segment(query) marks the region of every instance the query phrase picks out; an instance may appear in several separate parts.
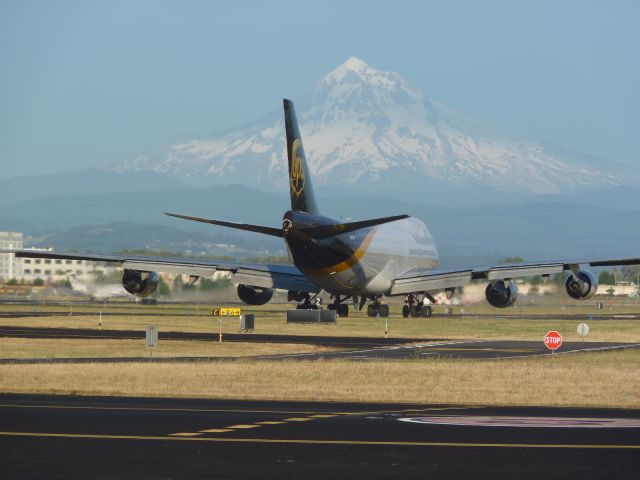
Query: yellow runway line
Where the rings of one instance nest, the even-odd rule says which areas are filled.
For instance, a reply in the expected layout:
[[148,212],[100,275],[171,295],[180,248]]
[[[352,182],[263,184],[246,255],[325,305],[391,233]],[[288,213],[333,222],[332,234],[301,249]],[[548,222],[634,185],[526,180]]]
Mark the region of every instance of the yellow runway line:
[[629,445],[611,444],[547,444],[525,443],[482,443],[460,442],[425,442],[411,441],[407,442],[397,441],[337,440],[252,438],[178,436],[139,436],[84,434],[57,433],[21,432],[0,432],[0,436],[85,439],[126,440],[151,441],[178,441],[236,443],[258,443],[291,444],[345,445],[360,446],[395,446],[418,447],[455,447],[478,448],[525,448],[548,449],[595,449],[600,450],[604,449],[621,450],[640,450],[640,444]]

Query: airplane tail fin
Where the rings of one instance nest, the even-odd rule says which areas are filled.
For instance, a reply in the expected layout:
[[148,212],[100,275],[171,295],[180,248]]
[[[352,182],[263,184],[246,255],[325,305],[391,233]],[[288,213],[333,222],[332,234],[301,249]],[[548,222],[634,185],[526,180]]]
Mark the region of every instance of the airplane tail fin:
[[284,108],[289,174],[291,205],[291,210],[315,214],[319,214],[315,198],[309,169],[307,163],[297,122],[294,106],[292,100],[283,99]]

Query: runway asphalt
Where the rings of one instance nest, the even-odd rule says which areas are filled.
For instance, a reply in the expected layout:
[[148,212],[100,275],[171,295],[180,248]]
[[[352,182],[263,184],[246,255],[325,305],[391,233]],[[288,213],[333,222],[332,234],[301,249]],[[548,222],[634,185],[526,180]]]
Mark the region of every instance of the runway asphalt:
[[[433,340],[408,338],[313,336],[254,334],[224,334],[224,340],[230,342],[255,342],[320,345],[336,347],[340,350],[309,353],[295,353],[249,357],[255,360],[302,360],[343,359],[359,361],[402,359],[425,360],[431,358],[443,358],[489,360],[551,355],[551,351],[541,341],[454,340]],[[0,337],[98,339],[136,339],[143,341],[145,332],[141,331],[19,327],[0,327]],[[141,356],[139,357],[101,358],[9,359],[0,359],[0,363],[72,363],[111,362],[191,362],[238,360],[238,357],[156,357]],[[640,343],[590,342],[564,342],[554,355],[589,351],[596,352],[640,347]],[[160,341],[173,340],[187,340],[218,341],[218,335],[210,333],[159,332]]]
[[640,462],[640,410],[477,407],[434,405],[395,405],[267,402],[18,395],[0,395],[0,477],[4,479],[76,478],[199,479],[329,478],[334,479],[495,478],[636,478]]
[[[283,335],[244,333],[228,333],[224,332],[224,340],[230,342],[283,343],[309,344],[313,345],[343,347],[347,348],[374,347],[420,341],[433,341],[439,339],[430,339],[391,337],[364,337],[293,335]],[[54,338],[75,339],[145,339],[145,330],[116,330],[81,328],[83,329],[69,328],[6,326],[0,326],[0,337],[31,338],[41,338],[50,339]],[[185,340],[218,341],[219,333],[159,331],[159,340]]]

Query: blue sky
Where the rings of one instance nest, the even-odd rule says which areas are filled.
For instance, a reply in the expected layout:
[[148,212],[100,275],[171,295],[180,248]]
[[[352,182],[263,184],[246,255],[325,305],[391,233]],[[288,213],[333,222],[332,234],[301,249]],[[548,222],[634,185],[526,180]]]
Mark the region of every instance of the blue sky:
[[562,145],[612,160],[640,167],[640,27],[640,2],[634,1],[391,1],[141,1],[64,1],[2,0],[0,10],[0,177],[82,169],[131,158],[180,136],[197,136],[248,123],[280,107],[281,97],[296,97],[313,87],[314,82],[351,56],[358,56],[376,68],[398,72],[423,91],[427,96],[518,134]]

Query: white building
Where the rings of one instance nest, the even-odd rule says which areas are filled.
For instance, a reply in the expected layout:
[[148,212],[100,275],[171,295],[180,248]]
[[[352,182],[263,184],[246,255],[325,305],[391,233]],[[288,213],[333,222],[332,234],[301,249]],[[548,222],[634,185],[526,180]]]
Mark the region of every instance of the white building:
[[[113,273],[117,267],[103,262],[80,260],[29,258],[17,258],[12,254],[0,254],[0,281],[6,281],[11,279],[22,280],[29,283],[38,278],[47,281],[65,281],[71,276],[77,279],[85,281],[93,281],[97,272],[106,275]],[[18,232],[0,232],[0,249],[23,249],[23,234]],[[33,252],[52,251],[52,249],[42,249],[32,248]]]
[[[13,254],[0,254],[0,280],[4,281],[15,278],[21,278],[22,275],[20,259],[16,259]],[[18,232],[0,232],[0,250],[23,249],[23,234]]]
[[[118,268],[105,262],[100,262],[83,260],[32,258],[21,258],[21,265],[22,269],[21,276],[16,278],[30,282],[38,278],[49,281],[63,281],[72,278],[84,281],[92,281],[97,273],[108,275]],[[35,251],[43,251],[43,249],[32,249]]]

